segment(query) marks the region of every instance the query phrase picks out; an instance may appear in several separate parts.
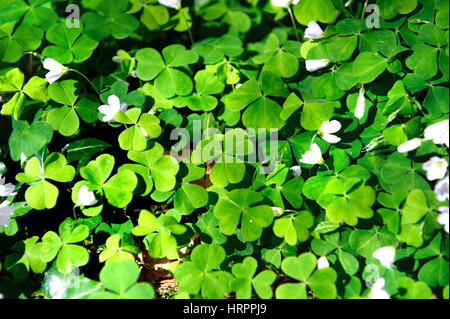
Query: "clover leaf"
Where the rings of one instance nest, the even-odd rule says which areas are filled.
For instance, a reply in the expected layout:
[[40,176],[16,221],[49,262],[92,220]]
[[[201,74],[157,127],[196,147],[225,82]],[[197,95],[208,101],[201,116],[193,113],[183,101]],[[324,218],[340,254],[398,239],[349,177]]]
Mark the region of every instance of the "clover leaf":
[[136,54],[137,63],[136,73],[139,78],[145,81],[155,79],[154,84],[156,90],[158,94],[165,98],[170,98],[175,95],[179,95],[183,96],[191,93],[193,88],[193,83],[189,76],[185,73],[176,68],[186,66],[195,63],[198,59],[198,55],[192,51],[187,49],[182,45],[176,44],[165,47],[162,51],[162,56],[154,48],[146,48],[139,50]]
[[74,190],[84,184],[85,185],[89,186],[90,191],[95,191],[104,194],[109,203],[114,206],[120,208],[125,207],[132,199],[134,190],[137,184],[137,177],[132,171],[128,170],[121,171],[110,178],[114,165],[115,161],[114,157],[108,154],[103,154],[80,169],[80,175],[88,182],[86,185],[84,180],[79,182],[74,186]]
[[306,252],[297,257],[291,256],[284,259],[281,265],[281,268],[286,275],[301,282],[297,283],[288,283],[278,286],[276,290],[276,295],[277,299],[307,299],[307,285],[316,297],[322,299],[333,299],[337,294],[335,283],[337,276],[336,271],[329,267],[324,268],[314,271],[317,263],[317,258],[311,252]]
[[41,44],[43,36],[43,31],[39,28],[27,23],[22,23],[15,29],[15,22],[5,23],[0,25],[0,61],[4,62],[13,63],[17,62],[22,56],[24,52],[36,50]]
[[88,12],[82,15],[81,20],[85,26],[84,33],[91,38],[97,41],[101,41],[110,35],[117,39],[122,39],[127,37],[135,30],[139,27],[139,22],[134,16],[124,13],[128,7],[129,2],[125,0],[100,0],[95,7],[97,12]]
[[194,295],[201,294],[202,297],[215,299],[224,298],[225,294],[231,291],[230,285],[233,277],[230,273],[215,269],[220,269],[220,264],[225,260],[225,251],[221,246],[215,245],[202,244],[195,247],[191,254],[191,261],[184,262],[177,266],[175,270],[175,278],[179,284],[179,291]]
[[47,30],[46,37],[49,42],[53,44],[52,46],[48,46],[42,51],[43,56],[49,57],[55,59],[61,64],[78,63],[82,62],[88,59],[99,43],[93,40],[89,36],[82,34],[82,27],[78,28],[68,28],[65,24],[59,23],[61,24],[55,24]]
[[115,119],[120,123],[127,125],[132,125],[120,134],[118,139],[120,147],[125,150],[129,150],[142,151],[146,149],[147,145],[147,138],[157,138],[162,132],[160,125],[160,120],[155,115],[146,113],[142,114],[142,110],[138,108],[133,108],[124,113],[120,112],[115,115]]
[[284,126],[285,122],[280,117],[282,109],[275,101],[262,95],[258,82],[254,79],[250,79],[225,97],[224,102],[227,108],[228,108],[232,111],[239,111],[250,105],[245,111],[242,117],[242,121],[247,128],[264,128],[268,130],[271,128],[280,128]]
[[23,107],[26,101],[26,96],[36,101],[47,102],[49,98],[46,87],[47,81],[34,75],[24,86],[24,75],[20,69],[14,68],[0,71],[0,91],[7,93],[14,93],[10,100],[2,105],[1,114],[4,115],[14,115],[14,119],[18,120],[25,111]]
[[105,249],[100,253],[99,258],[99,262],[119,262],[126,259],[134,261],[134,257],[133,254],[137,254],[140,252],[135,245],[133,239],[129,234],[124,233],[122,234],[115,234],[110,236],[106,241],[105,245]]
[[100,280],[106,289],[105,291],[99,291],[89,295],[89,299],[152,299],[156,296],[153,288],[149,283],[145,282],[137,283],[139,275],[139,267],[134,260],[125,259],[119,262],[114,262],[106,263],[100,272]]
[[274,234],[277,236],[285,239],[287,244],[292,246],[296,245],[298,241],[302,242],[307,240],[309,237],[309,233],[308,229],[313,226],[314,222],[311,214],[307,211],[302,211],[295,214],[280,218],[275,220],[273,228]]
[[222,232],[226,235],[233,235],[241,220],[241,230],[243,238],[247,241],[255,241],[261,235],[263,228],[267,227],[272,223],[273,217],[273,211],[268,205],[261,205],[255,206],[253,205],[263,200],[263,196],[254,191],[246,189],[235,189],[228,194],[228,198],[219,199],[214,211],[215,216],[219,219],[219,225]]
[[97,104],[89,99],[84,97],[79,100],[76,93],[78,89],[79,82],[72,80],[67,80],[53,83],[47,88],[51,99],[63,105],[62,107],[51,109],[48,113],[47,118],[47,122],[51,124],[54,130],[57,130],[63,136],[73,136],[80,127],[79,115],[87,123],[94,123],[98,120],[97,111]]
[[58,188],[46,180],[53,180],[59,182],[69,182],[73,180],[75,173],[75,169],[71,166],[66,164],[67,162],[64,156],[60,153],[52,153],[43,160],[37,157],[32,157],[27,163],[25,167],[24,173],[17,174],[16,179],[19,181],[30,184],[30,186],[25,193],[25,198],[28,204],[35,209],[40,210],[53,208],[56,204],[59,193]]
[[242,299],[250,299],[252,294],[252,285],[258,295],[263,299],[271,299],[273,294],[271,286],[277,276],[270,270],[264,270],[254,277],[257,267],[257,260],[249,256],[242,261],[242,263],[234,264],[232,268],[232,274],[236,277],[231,284],[232,289],[236,291],[237,298]]
[[161,258],[166,257],[170,259],[178,259],[177,242],[175,235],[181,235],[186,231],[186,227],[184,225],[180,225],[173,217],[164,215],[157,218],[147,210],[141,210],[138,220],[138,225],[134,227],[132,233],[137,236],[146,236],[145,240],[150,255],[154,258]]
[[79,267],[88,263],[89,259],[89,254],[86,248],[74,244],[85,240],[89,235],[89,228],[85,225],[76,225],[76,222],[69,218],[59,225],[59,235],[52,231],[48,231],[42,238],[42,243],[39,247],[40,251],[40,257],[43,262],[51,262],[56,256],[56,265],[59,271],[64,274],[67,274],[73,271],[74,267]]
[[12,248],[14,252],[6,257],[5,262],[5,268],[11,273],[15,274],[19,277],[25,276],[26,272],[27,274],[30,269],[35,273],[40,273],[44,272],[47,266],[46,262],[41,261],[39,254],[39,246],[38,242],[39,238],[38,236],[34,236],[25,240],[17,242]]
[[152,149],[140,152],[138,151],[129,151],[128,156],[130,159],[148,168],[150,176],[151,176],[155,184],[156,189],[162,192],[166,192],[172,190],[176,183],[176,175],[179,169],[179,164],[174,158],[169,155],[164,155],[164,149],[159,143],[155,143]]

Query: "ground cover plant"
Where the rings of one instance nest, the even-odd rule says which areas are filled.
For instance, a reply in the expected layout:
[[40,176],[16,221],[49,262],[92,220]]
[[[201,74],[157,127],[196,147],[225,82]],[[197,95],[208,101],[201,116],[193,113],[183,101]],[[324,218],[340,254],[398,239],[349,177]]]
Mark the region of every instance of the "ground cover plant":
[[5,298],[111,298],[348,299],[352,298],[449,299],[449,182],[448,178],[449,114],[449,2],[442,0],[245,0],[79,0],[0,0],[0,297]]

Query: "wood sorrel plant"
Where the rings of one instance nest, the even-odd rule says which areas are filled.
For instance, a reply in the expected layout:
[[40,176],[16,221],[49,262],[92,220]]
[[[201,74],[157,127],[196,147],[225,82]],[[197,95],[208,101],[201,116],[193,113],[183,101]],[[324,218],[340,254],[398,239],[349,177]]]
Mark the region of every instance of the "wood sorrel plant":
[[449,92],[448,1],[441,0],[342,1],[334,0],[266,1],[209,0],[205,1],[129,0],[71,1],[70,8],[62,1],[0,0],[0,294],[7,298],[326,298],[448,298],[449,267],[448,262],[449,227],[448,202]]

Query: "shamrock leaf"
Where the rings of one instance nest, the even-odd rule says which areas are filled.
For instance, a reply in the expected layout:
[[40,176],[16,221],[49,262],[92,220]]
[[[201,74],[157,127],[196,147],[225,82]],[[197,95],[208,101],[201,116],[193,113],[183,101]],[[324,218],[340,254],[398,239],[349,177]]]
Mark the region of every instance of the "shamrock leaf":
[[224,298],[225,294],[231,291],[230,283],[234,277],[228,272],[217,270],[225,259],[225,251],[221,246],[215,245],[202,244],[195,247],[191,254],[191,261],[181,263],[175,270],[175,278],[179,284],[178,288],[180,292],[185,292],[192,295],[200,294],[206,298],[215,299]]
[[114,157],[108,154],[103,154],[80,169],[80,175],[89,183],[85,184],[84,180],[79,182],[74,186],[74,190],[79,189],[83,184],[89,186],[90,191],[100,192],[100,194],[104,194],[109,203],[114,206],[120,208],[125,207],[132,199],[134,190],[137,184],[137,177],[132,171],[128,170],[121,171],[110,178],[115,161]]
[[195,93],[188,96],[177,97],[173,100],[175,107],[181,107],[188,106],[191,110],[196,111],[210,111],[216,108],[218,103],[217,98],[212,95],[216,94],[220,94],[225,88],[225,84],[212,72],[205,70],[197,72],[194,78],[195,84]]
[[47,30],[51,26],[57,21],[58,17],[54,10],[46,6],[49,1],[29,0],[27,4],[24,0],[13,1],[7,0],[9,1],[3,1],[0,5],[0,25],[3,25],[9,22],[16,22],[22,19],[22,25],[27,24],[31,24],[43,30]]
[[263,196],[254,191],[243,189],[237,189],[232,191],[228,194],[228,198],[219,199],[214,211],[215,216],[219,219],[219,225],[222,232],[226,235],[232,235],[235,231],[240,221],[241,221],[241,230],[243,238],[247,241],[253,241],[259,238],[262,232],[263,228],[270,226],[273,219],[273,211],[268,205],[261,205],[255,206],[253,205],[263,200]]
[[53,134],[53,129],[48,123],[41,121],[34,121],[31,125],[26,121],[13,121],[13,131],[9,139],[10,154],[12,159],[15,161],[19,160],[22,154],[27,157],[30,157],[39,151],[47,144],[51,141]]
[[174,235],[180,235],[186,232],[186,228],[184,225],[180,225],[173,217],[164,215],[157,218],[147,210],[142,210],[140,213],[137,226],[133,228],[132,233],[137,236],[146,236],[145,242],[148,247],[149,254],[154,258],[161,258],[166,257],[170,259],[178,259],[177,240]]
[[100,272],[100,280],[107,290],[103,291],[99,291],[89,295],[89,299],[152,299],[156,296],[153,288],[148,282],[137,283],[139,275],[139,267],[134,260],[125,259],[120,261],[106,263]]
[[174,198],[174,208],[183,215],[187,215],[192,213],[196,209],[206,206],[208,199],[208,192],[201,186],[188,183],[200,179],[197,177],[203,177],[205,171],[203,168],[197,176],[189,174],[191,173],[195,167],[191,165],[190,171],[187,176],[183,178],[181,187],[176,191]]
[[152,149],[141,152],[137,151],[128,151],[128,158],[148,168],[150,176],[151,176],[155,184],[156,189],[162,192],[166,192],[171,190],[174,188],[176,181],[176,175],[179,169],[179,164],[174,158],[169,155],[164,155],[164,149],[159,143],[155,143]]
[[52,46],[47,46],[42,53],[43,56],[52,58],[56,60],[61,64],[78,63],[82,62],[88,59],[99,43],[93,40],[89,36],[82,34],[82,25],[78,28],[68,28],[65,24],[61,23],[59,24],[55,24],[46,32],[46,37],[49,42],[53,44]]
[[245,111],[242,117],[243,124],[248,128],[264,128],[268,130],[271,128],[277,128],[279,129],[285,125],[285,123],[280,117],[282,109],[275,101],[262,95],[259,85],[255,79],[250,79],[225,97],[224,102],[227,108],[228,108],[232,111],[239,111],[249,105],[250,105]]
[[28,204],[35,209],[40,210],[53,208],[56,204],[59,193],[58,188],[46,180],[53,180],[59,182],[69,182],[73,180],[75,173],[75,169],[71,166],[66,164],[67,162],[64,156],[60,153],[52,153],[44,160],[37,157],[32,157],[27,163],[25,167],[24,173],[17,174],[16,179],[19,181],[26,183],[31,184],[25,193],[25,198]]
[[76,222],[69,218],[59,225],[59,235],[52,231],[47,232],[43,237],[41,246],[39,246],[40,252],[40,257],[43,262],[51,262],[56,256],[56,265],[59,271],[64,274],[67,274],[73,271],[74,267],[82,266],[88,263],[89,259],[89,254],[86,248],[79,245],[75,245],[75,243],[85,240],[89,235],[89,228],[85,225],[76,225]]
[[134,257],[133,254],[137,254],[140,252],[135,245],[133,238],[128,234],[125,233],[121,234],[116,234],[112,235],[106,240],[105,249],[100,253],[99,258],[99,262],[119,262],[126,259],[134,261]]
[[127,150],[144,151],[147,146],[147,138],[157,138],[162,132],[159,119],[155,115],[146,113],[141,114],[142,110],[138,108],[133,108],[124,113],[120,112],[116,113],[115,118],[117,122],[133,126],[129,127],[119,135],[119,144],[122,149]]
[[285,239],[286,243],[292,246],[296,245],[298,241],[302,242],[307,240],[309,237],[309,233],[308,229],[312,227],[314,223],[314,220],[311,214],[307,211],[302,211],[285,217],[283,217],[275,220],[273,227],[274,234],[279,237]]
[[77,98],[76,93],[78,82],[71,80],[65,80],[67,81],[55,82],[50,85],[48,89],[50,97],[55,101],[65,105],[58,108],[54,108],[48,112],[47,118],[47,122],[51,124],[54,130],[58,130],[62,136],[73,136],[79,128],[80,124],[78,115],[80,115],[83,120],[88,123],[93,123],[97,121],[97,104],[87,98],[82,98],[76,104]]
[[333,5],[333,1],[327,0],[321,0],[317,1],[311,0],[307,0],[299,2],[294,8],[294,14],[298,22],[303,25],[307,25],[311,21],[319,21],[323,23],[331,23],[335,17],[336,13],[336,10]]
[[110,35],[117,39],[123,39],[127,37],[135,30],[139,27],[139,22],[134,16],[124,13],[128,6],[129,2],[125,0],[102,0],[97,3],[96,9],[97,13],[93,12],[86,12],[81,18],[81,20],[85,26],[84,33],[92,39],[97,41],[101,41]]
[[162,57],[155,49],[147,48],[139,50],[136,54],[137,63],[136,73],[139,78],[145,81],[155,79],[154,84],[157,93],[164,98],[170,98],[175,95],[179,95],[183,96],[191,93],[193,88],[192,79],[176,67],[183,67],[195,63],[198,59],[198,55],[192,51],[188,50],[182,45],[175,44],[165,47],[162,51]]
[[223,60],[225,56],[232,57],[236,57],[240,55],[243,51],[242,45],[242,41],[238,38],[229,34],[226,34],[222,36],[217,38],[208,38],[199,42],[196,42],[192,48],[192,50],[202,57],[203,57],[205,64],[215,64]]
[[[263,52],[253,58],[254,63],[259,64],[265,63],[262,70],[271,72],[276,75],[283,78],[289,78],[293,76],[297,73],[299,65],[298,64],[298,58],[286,50],[286,46],[281,45],[279,40],[275,34],[271,33],[268,37],[264,46]],[[289,45],[289,41],[287,41],[284,45]]]
[[236,278],[232,280],[231,286],[234,291],[236,291],[236,297],[239,299],[250,299],[252,294],[252,285],[258,295],[263,299],[271,299],[273,294],[271,286],[276,278],[275,274],[269,270],[262,271],[256,276],[255,276],[257,265],[257,261],[252,257],[248,256],[241,262],[243,263],[234,264],[232,268],[232,273]]
[[10,63],[15,63],[21,58],[24,52],[37,50],[41,44],[43,36],[43,31],[39,28],[27,23],[22,23],[14,30],[15,26],[15,22],[11,22],[4,24],[0,24],[0,61]]
[[281,268],[285,274],[294,279],[301,281],[298,283],[288,283],[278,286],[276,290],[276,295],[277,299],[307,299],[306,287],[309,286],[309,287],[317,298],[324,299],[332,299],[336,297],[337,293],[335,283],[337,276],[336,271],[329,267],[324,268],[314,271],[317,263],[317,258],[312,253],[308,252],[302,254],[297,257],[291,256],[284,259],[281,265]]
[[11,273],[18,277],[22,277],[23,275],[27,274],[30,269],[35,273],[41,273],[45,271],[47,264],[46,262],[41,261],[39,254],[39,246],[38,242],[39,238],[38,236],[34,236],[23,241],[20,241],[13,245],[12,249],[14,252],[6,257],[5,262],[5,268]]
[[0,91],[7,93],[14,93],[10,100],[2,105],[1,114],[4,115],[14,115],[14,119],[18,120],[25,111],[23,107],[26,101],[27,96],[36,101],[46,102],[50,99],[46,89],[47,81],[34,75],[24,86],[24,75],[20,69],[16,68],[6,69],[0,71]]

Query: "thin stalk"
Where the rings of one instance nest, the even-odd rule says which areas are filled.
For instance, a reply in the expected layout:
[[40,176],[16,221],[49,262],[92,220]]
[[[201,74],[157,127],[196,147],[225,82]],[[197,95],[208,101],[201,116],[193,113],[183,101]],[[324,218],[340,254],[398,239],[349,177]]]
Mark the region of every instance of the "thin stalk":
[[185,23],[191,43],[193,46],[194,42],[193,37],[189,26],[188,25],[186,17],[182,9],[180,9],[180,12],[182,16]]
[[84,74],[77,70],[73,69],[69,69],[69,71],[72,71],[82,76],[91,86],[95,91],[96,92],[99,97],[100,95],[97,89],[93,84]]
[[293,26],[296,38],[299,43],[300,41],[297,30],[296,25],[296,23],[292,12],[289,6],[288,5],[287,9]]

